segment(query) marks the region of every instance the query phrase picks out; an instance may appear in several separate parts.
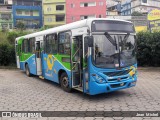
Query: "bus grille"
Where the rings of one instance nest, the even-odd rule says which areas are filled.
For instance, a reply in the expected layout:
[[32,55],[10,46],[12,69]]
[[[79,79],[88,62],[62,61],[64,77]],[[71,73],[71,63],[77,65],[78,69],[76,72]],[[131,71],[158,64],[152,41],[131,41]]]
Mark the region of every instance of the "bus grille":
[[[108,82],[114,82],[118,81],[118,78],[114,78],[116,79],[108,79]],[[129,77],[122,77],[120,80],[120,81],[125,80]]]
[[104,72],[104,74],[110,77],[117,76],[125,75],[129,73],[132,69],[128,69],[130,70],[121,71],[113,72]]
[[122,83],[120,84],[112,84],[111,87],[113,88],[122,87],[126,85],[126,83]]

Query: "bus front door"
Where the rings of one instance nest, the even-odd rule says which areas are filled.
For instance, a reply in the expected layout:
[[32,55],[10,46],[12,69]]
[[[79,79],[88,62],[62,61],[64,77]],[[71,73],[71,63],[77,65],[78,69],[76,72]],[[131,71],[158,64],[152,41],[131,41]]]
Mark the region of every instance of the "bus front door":
[[[35,43],[36,47],[36,67],[37,75],[40,75],[38,76],[42,75],[42,66],[41,53],[42,44],[43,40],[42,42],[43,38],[41,41],[40,38],[36,38],[36,43],[35,41],[36,45]],[[37,40],[38,39],[40,40]]]
[[83,46],[82,42],[83,40],[83,36],[74,36],[72,39],[72,43],[71,47],[72,46],[71,58],[71,62],[72,78],[72,88],[82,91],[83,91]]

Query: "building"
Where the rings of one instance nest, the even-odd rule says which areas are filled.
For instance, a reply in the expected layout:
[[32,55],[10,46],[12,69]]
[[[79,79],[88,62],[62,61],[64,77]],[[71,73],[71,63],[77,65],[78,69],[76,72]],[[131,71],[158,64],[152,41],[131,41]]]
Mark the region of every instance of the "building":
[[123,1],[121,4],[121,15],[124,16],[130,16],[131,14],[131,0],[125,0],[127,1]]
[[34,28],[34,29],[42,27],[42,1],[40,0],[13,0],[13,4],[12,8],[13,12],[13,19],[14,27],[17,27],[17,23],[19,22],[23,22],[26,28]]
[[106,14],[108,16],[116,16],[121,14],[121,0],[106,0],[107,5],[107,9]]
[[106,0],[66,0],[66,23],[69,23],[84,19],[91,18],[105,18],[106,16]]
[[12,29],[13,27],[13,23],[12,8],[12,1],[8,0],[9,1],[1,0],[0,1],[0,30],[7,29]]
[[131,10],[132,14],[134,11],[138,11],[144,14],[146,14],[150,11],[157,8],[160,8],[160,0],[132,0],[131,3]]
[[44,26],[50,26],[54,27],[59,26],[65,24],[66,24],[66,7],[65,0],[43,0],[43,12]]

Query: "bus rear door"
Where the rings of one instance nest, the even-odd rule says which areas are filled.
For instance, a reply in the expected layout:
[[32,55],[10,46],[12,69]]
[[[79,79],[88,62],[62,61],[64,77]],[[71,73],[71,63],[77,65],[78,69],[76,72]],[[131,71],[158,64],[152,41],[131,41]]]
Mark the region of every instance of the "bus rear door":
[[36,67],[37,75],[42,75],[42,60],[41,51],[43,47],[43,36],[39,36],[37,37],[36,38],[35,44],[36,48]]

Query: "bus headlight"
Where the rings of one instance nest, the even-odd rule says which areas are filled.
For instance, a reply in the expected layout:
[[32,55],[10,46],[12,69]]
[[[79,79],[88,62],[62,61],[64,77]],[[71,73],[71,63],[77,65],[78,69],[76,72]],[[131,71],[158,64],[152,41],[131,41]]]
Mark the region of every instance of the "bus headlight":
[[92,74],[93,77],[97,83],[105,83],[106,82],[105,79],[100,76],[96,74]]

